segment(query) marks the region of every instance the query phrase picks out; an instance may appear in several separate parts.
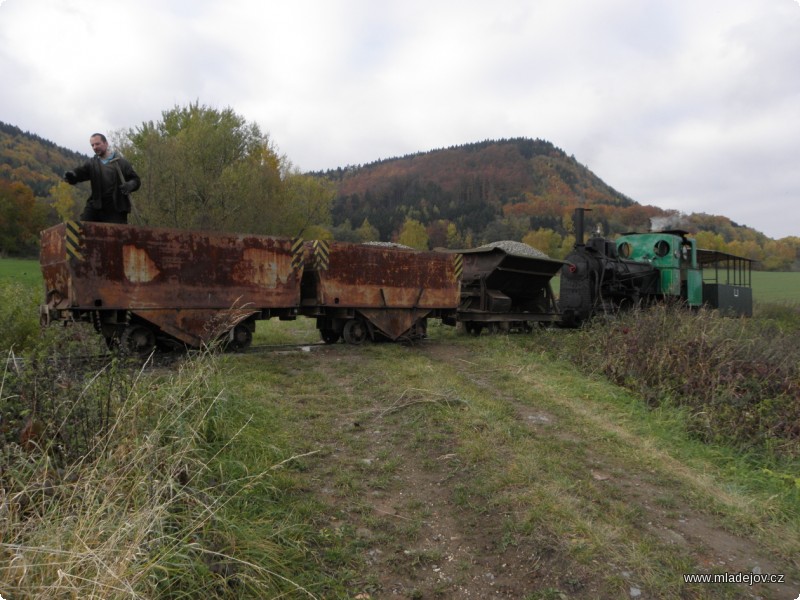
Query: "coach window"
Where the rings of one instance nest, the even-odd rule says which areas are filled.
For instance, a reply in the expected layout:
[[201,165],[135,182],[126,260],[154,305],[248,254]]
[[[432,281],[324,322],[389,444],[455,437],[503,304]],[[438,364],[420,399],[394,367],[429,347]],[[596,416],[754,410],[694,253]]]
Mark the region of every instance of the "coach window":
[[618,248],[618,252],[619,256],[626,259],[630,257],[632,252],[632,248],[631,244],[627,242],[622,242]]

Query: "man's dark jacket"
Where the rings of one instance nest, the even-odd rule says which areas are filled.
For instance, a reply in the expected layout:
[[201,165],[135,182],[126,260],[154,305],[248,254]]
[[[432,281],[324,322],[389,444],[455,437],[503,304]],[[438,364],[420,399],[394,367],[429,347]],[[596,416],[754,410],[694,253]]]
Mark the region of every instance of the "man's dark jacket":
[[[91,180],[92,195],[88,200],[88,205],[97,210],[101,210],[103,206],[102,200],[104,191],[101,159],[95,156],[74,170],[77,182]],[[119,165],[129,193],[138,190],[141,184],[141,180],[131,164],[123,157],[116,155],[106,164],[116,171],[115,165]],[[123,182],[119,180],[119,174],[116,175],[115,184],[112,188],[113,198],[113,209],[119,212],[129,213],[131,209],[131,203],[129,195],[121,192],[119,188]]]

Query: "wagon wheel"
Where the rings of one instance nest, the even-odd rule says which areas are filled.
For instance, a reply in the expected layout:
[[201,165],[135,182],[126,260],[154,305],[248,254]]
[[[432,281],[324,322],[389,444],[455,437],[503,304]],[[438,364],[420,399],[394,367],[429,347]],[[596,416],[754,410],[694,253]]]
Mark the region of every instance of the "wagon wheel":
[[480,323],[470,321],[466,321],[464,325],[467,333],[475,336],[479,336],[484,326]]
[[155,332],[150,328],[146,326],[138,324],[130,324],[122,333],[120,340],[120,346],[125,350],[135,355],[142,357],[147,357],[154,350],[156,343],[156,339]]
[[113,351],[119,348],[120,344],[120,336],[116,332],[111,335],[104,335],[104,338],[106,346],[109,350]]
[[368,331],[365,323],[360,319],[351,319],[345,325],[343,331],[343,337],[346,343],[358,345],[362,343],[367,339]]
[[243,324],[238,324],[230,332],[226,345],[226,349],[237,351],[243,350],[249,347],[252,341],[252,333],[250,329]]
[[321,337],[325,344],[333,344],[337,342],[341,338],[341,334],[335,330],[331,329],[323,328],[325,329],[320,329],[320,333]]

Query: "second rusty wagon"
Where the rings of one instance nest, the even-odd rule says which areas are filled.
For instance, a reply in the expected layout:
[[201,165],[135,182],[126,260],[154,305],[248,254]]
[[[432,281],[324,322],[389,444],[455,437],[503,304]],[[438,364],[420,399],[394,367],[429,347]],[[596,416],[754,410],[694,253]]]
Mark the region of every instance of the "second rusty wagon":
[[416,338],[425,336],[426,318],[439,318],[454,323],[460,292],[461,256],[427,252],[382,245],[316,241],[306,243],[306,261],[302,285],[301,314],[315,318],[323,340],[331,344],[342,338],[346,343],[359,344],[366,340]]

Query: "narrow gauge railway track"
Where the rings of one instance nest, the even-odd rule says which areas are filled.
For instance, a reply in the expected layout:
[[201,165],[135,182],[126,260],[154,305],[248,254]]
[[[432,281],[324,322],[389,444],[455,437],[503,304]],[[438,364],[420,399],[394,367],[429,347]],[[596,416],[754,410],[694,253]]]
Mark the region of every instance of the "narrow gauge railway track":
[[241,354],[251,354],[272,353],[294,351],[303,351],[310,352],[313,350],[331,346],[322,341],[316,342],[297,343],[283,344],[255,344],[244,349],[225,352],[232,355]]
[[[107,351],[94,354],[73,354],[66,356],[60,356],[44,359],[39,358],[34,362],[38,364],[45,364],[51,367],[60,365],[87,371],[99,371],[105,369],[113,360],[121,360],[126,364],[133,366],[140,367],[146,362],[150,362],[155,366],[163,367],[170,366],[188,354],[184,352],[172,352],[166,353],[156,352],[151,356],[140,356],[122,352]],[[33,362],[27,357],[6,357],[3,369],[5,373],[13,373],[20,374]]]
[[[176,350],[167,351],[156,351],[149,353],[138,353],[109,350],[92,354],[72,354],[45,359],[37,359],[38,364],[44,362],[51,364],[68,364],[91,370],[101,370],[114,360],[121,360],[130,365],[139,368],[144,364],[149,363],[156,367],[169,367],[188,356],[210,350],[198,350],[194,349]],[[254,345],[244,349],[227,351],[223,353],[232,356],[239,355],[277,353],[286,352],[308,352],[329,346],[322,341],[309,343],[269,344]],[[25,357],[13,355],[6,357],[2,368],[4,373],[22,373],[32,361]]]
[[[157,349],[145,351],[127,350],[120,348],[103,350],[96,353],[77,353],[71,352],[48,359],[37,359],[38,363],[44,361],[50,364],[67,364],[91,370],[99,370],[104,368],[113,360],[121,360],[133,367],[139,368],[148,363],[155,367],[170,367],[184,358],[204,352],[217,352],[232,356],[241,355],[298,352],[311,352],[327,348],[335,348],[338,344],[332,344],[320,341],[273,344],[252,344],[245,348],[234,348],[224,349],[220,343],[209,348],[196,349],[190,348]],[[12,354],[4,359],[2,370],[7,373],[21,373],[30,361],[28,358]],[[401,339],[394,342],[409,345],[421,345],[430,341],[426,339]]]

